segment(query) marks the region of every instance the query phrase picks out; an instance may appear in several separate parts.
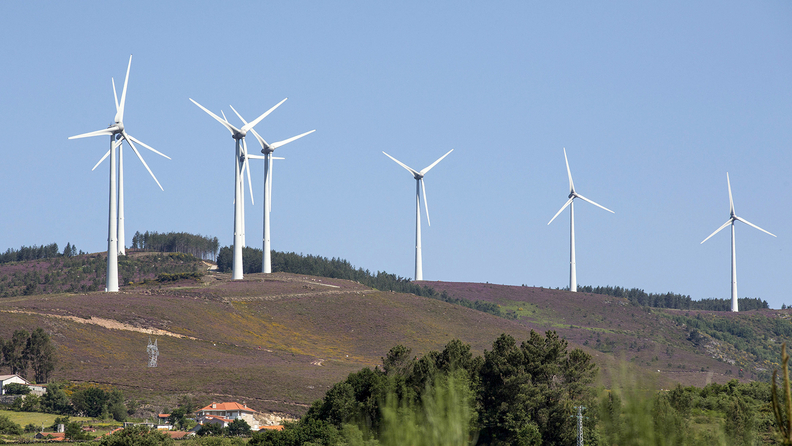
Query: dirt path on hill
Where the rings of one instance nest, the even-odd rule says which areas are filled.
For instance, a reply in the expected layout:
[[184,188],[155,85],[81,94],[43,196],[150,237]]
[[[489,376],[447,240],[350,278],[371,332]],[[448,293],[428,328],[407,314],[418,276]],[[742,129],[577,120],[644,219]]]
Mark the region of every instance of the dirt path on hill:
[[193,340],[200,340],[197,338],[154,328],[143,328],[119,322],[115,320],[95,317],[87,319],[74,316],[58,315],[47,313],[40,313],[28,311],[12,310],[0,310],[0,312],[11,313],[17,313],[35,315],[60,319],[68,320],[76,323],[98,325],[108,329],[123,330],[130,331],[159,336],[167,336],[179,338],[183,338]]

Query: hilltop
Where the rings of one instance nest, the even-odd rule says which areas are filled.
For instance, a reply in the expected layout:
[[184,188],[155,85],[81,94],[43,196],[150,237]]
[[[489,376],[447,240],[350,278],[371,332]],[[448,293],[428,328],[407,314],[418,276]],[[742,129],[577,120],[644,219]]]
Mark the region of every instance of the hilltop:
[[[662,388],[676,382],[697,386],[734,379],[763,379],[771,369],[780,344],[792,331],[788,311],[759,310],[737,314],[705,311],[658,310],[633,305],[623,298],[540,288],[468,283],[420,282],[455,299],[490,302],[518,317],[510,319],[430,298],[369,288],[353,281],[284,273],[246,275],[244,281],[231,281],[229,274],[208,272],[197,279],[170,280],[188,277],[188,273],[122,287],[120,293],[88,292],[14,296],[0,299],[0,337],[7,340],[15,329],[44,327],[57,345],[59,361],[54,378],[113,384],[135,398],[163,405],[182,394],[194,394],[202,403],[214,400],[241,400],[258,409],[300,415],[333,384],[364,367],[376,367],[391,347],[401,343],[418,355],[441,348],[455,337],[471,345],[475,354],[482,354],[502,332],[520,341],[528,338],[530,330],[555,330],[572,345],[593,354],[605,383],[620,370],[618,360],[626,360],[631,373],[650,377]],[[160,353],[158,368],[147,368],[146,346],[150,337],[158,339]]]

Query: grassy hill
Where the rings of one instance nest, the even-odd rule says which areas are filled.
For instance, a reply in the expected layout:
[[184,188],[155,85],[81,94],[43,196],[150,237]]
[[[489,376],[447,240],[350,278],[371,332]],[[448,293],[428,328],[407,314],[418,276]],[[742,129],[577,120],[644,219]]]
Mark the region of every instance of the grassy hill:
[[[376,366],[391,347],[402,343],[418,355],[433,349],[438,350],[455,337],[472,346],[475,354],[482,354],[502,332],[522,341],[531,331],[555,330],[573,345],[592,353],[606,382],[623,358],[632,373],[647,376],[665,388],[676,382],[696,386],[738,378],[745,380],[762,378],[772,366],[780,344],[792,331],[789,311],[755,311],[736,314],[699,311],[656,310],[635,306],[620,298],[539,288],[467,283],[422,282],[455,298],[491,302],[519,315],[513,320],[433,299],[367,288],[357,282],[283,273],[246,275],[244,281],[231,281],[229,274],[209,273],[198,280],[152,281],[122,287],[119,293],[90,292],[17,295],[0,299],[0,337],[8,340],[15,329],[45,328],[57,345],[59,361],[54,378],[107,383],[123,389],[127,395],[162,408],[184,394],[193,394],[200,404],[223,400],[244,401],[253,408],[300,415],[333,384],[359,368]],[[158,339],[160,353],[158,368],[147,368],[146,346],[150,337]],[[155,256],[144,263],[181,262],[186,272],[201,268],[182,259]],[[157,271],[151,270],[137,277],[152,279]]]

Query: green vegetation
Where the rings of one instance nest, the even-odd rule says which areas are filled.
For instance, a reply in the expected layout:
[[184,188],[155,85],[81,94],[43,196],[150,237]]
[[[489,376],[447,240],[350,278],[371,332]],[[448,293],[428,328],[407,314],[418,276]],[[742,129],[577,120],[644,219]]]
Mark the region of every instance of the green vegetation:
[[[454,304],[502,317],[514,319],[518,316],[513,311],[503,312],[499,306],[490,302],[478,300],[474,301],[451,297],[446,291],[438,292],[430,287],[415,284],[409,279],[384,272],[379,272],[375,275],[368,270],[356,269],[347,260],[309,255],[271,251],[272,271],[341,279],[354,281],[379,290],[413,294]],[[244,247],[243,252],[244,274],[261,273],[263,251],[255,248]],[[222,247],[217,257],[218,272],[227,272],[232,270],[233,258],[233,252],[231,247]]]
[[0,434],[11,435],[22,435],[23,431],[22,427],[18,424],[13,422],[9,417],[4,415],[0,415]]
[[761,379],[770,379],[769,371],[776,363],[779,339],[789,339],[792,335],[792,320],[782,315],[774,314],[755,314],[743,316],[738,319],[725,315],[698,313],[694,316],[683,314],[665,315],[689,331],[688,339],[695,345],[702,345],[711,339],[718,341],[720,350],[724,352],[726,348],[735,353],[735,364],[746,369],[751,363],[761,364],[756,375]]
[[[635,305],[659,308],[690,310],[731,311],[731,300],[711,298],[695,301],[688,295],[682,295],[670,292],[662,294],[648,293],[641,289],[636,288],[628,289],[616,286],[593,287],[589,286],[578,286],[578,292],[584,292],[626,298]],[[745,311],[769,308],[768,302],[757,298],[739,298],[738,303],[740,311]]]
[[46,383],[55,366],[55,350],[48,334],[42,328],[38,328],[29,334],[24,330],[15,330],[10,340],[6,341],[0,340],[0,370],[4,366],[8,367],[11,373],[26,378],[28,367],[32,369],[35,382],[40,383]]
[[174,445],[174,440],[164,433],[155,429],[150,429],[145,426],[139,425],[125,428],[112,434],[102,437],[99,441],[99,446],[170,446]]
[[211,237],[180,232],[161,233],[145,231],[142,235],[138,230],[132,238],[132,249],[147,251],[164,252],[178,252],[188,254],[203,259],[215,259],[217,255],[219,244],[217,237]]
[[51,414],[64,415],[64,418],[56,418],[54,424],[68,424],[68,415],[77,415],[101,419],[111,418],[120,422],[125,421],[133,408],[127,407],[123,394],[120,390],[109,387],[90,384],[83,384],[75,385],[67,383],[52,382],[48,384],[45,394],[40,397],[30,394],[22,398],[16,398],[9,408],[17,412],[42,412]]
[[772,389],[772,398],[773,414],[775,418],[777,428],[781,438],[782,444],[789,446],[792,445],[792,390],[790,387],[790,380],[788,367],[789,357],[786,352],[786,342],[782,346],[782,357],[781,364],[783,372],[783,382],[784,398],[783,403],[779,400],[777,385],[777,370],[773,370]]
[[[528,340],[518,345],[510,335],[501,335],[483,357],[473,357],[469,346],[457,340],[449,342],[442,352],[432,351],[420,358],[411,356],[411,351],[402,346],[393,347],[382,361],[382,367],[361,370],[331,388],[322,400],[316,402],[299,422],[286,425],[283,431],[265,431],[254,434],[251,445],[337,444],[343,438],[369,442],[374,438],[384,445],[476,444],[503,445],[568,445],[576,438],[572,406],[580,404],[592,405],[595,398],[589,386],[596,372],[590,356],[579,349],[567,351],[567,343],[551,331],[542,336],[532,330]],[[592,432],[594,420],[589,418],[585,423]]]

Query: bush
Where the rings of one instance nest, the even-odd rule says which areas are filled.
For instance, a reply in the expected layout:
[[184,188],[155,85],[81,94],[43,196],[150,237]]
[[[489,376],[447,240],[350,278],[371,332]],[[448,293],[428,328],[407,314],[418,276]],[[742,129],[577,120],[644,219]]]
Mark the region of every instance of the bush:
[[150,430],[144,426],[133,426],[121,430],[101,438],[99,442],[99,446],[173,446],[175,441],[166,434],[156,430]]
[[13,435],[22,435],[23,431],[22,427],[18,424],[14,423],[9,417],[4,415],[0,415],[0,434]]
[[18,383],[10,383],[3,386],[4,393],[10,395],[26,395],[30,393],[31,389],[27,385]]

